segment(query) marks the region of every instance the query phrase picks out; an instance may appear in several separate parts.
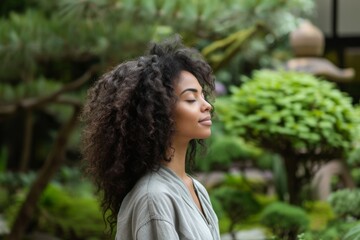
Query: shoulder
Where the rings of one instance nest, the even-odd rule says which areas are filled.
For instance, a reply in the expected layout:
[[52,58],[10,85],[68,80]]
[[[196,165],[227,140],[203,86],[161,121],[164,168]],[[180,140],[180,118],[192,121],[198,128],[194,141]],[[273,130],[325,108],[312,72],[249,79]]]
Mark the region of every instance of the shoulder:
[[176,184],[164,178],[156,172],[151,172],[142,177],[136,184],[126,197],[123,202],[124,208],[134,208],[134,210],[139,211],[142,209],[146,212],[151,216],[155,216],[160,212],[163,214],[162,208],[169,208],[170,205],[172,205],[178,201],[179,195],[177,192]]
[[170,180],[165,178],[157,172],[155,171],[156,172],[151,172],[147,174],[140,179],[139,180],[131,191],[132,192],[137,193],[135,194],[145,195],[152,198],[159,196],[165,196],[175,191],[173,182]]

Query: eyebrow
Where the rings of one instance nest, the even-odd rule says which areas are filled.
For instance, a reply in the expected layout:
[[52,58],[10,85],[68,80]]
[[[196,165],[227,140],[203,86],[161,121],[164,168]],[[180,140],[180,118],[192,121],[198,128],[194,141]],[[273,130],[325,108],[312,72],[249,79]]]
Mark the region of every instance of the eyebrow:
[[188,88],[184,90],[180,93],[180,96],[186,92],[188,91],[196,93],[199,91],[195,88]]

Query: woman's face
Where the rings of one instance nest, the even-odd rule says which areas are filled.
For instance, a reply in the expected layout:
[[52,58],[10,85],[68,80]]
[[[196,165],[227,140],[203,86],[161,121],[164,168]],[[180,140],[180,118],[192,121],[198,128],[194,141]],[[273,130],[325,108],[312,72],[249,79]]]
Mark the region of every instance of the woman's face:
[[174,137],[180,140],[189,141],[193,139],[203,139],[209,137],[211,134],[211,111],[212,107],[204,98],[201,86],[198,81],[194,75],[187,71],[181,71],[178,80],[175,84],[175,93],[178,98],[175,107],[174,112],[175,130]]

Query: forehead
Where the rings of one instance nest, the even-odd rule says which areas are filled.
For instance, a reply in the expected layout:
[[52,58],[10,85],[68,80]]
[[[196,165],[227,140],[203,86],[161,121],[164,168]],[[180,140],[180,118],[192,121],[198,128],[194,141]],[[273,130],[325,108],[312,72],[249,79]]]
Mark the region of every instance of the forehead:
[[177,94],[181,93],[182,91],[188,88],[192,88],[197,89],[200,93],[202,90],[202,88],[197,79],[193,74],[187,71],[181,71],[179,75],[178,79],[175,83],[175,85],[174,87]]

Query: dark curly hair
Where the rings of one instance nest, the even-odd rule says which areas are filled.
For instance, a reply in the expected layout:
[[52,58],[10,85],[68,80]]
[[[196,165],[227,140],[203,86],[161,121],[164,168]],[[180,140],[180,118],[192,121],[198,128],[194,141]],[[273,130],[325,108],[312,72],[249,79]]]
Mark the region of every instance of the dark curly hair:
[[[124,198],[134,185],[146,172],[158,169],[162,160],[171,161],[169,154],[171,147],[171,137],[174,130],[174,122],[172,116],[173,109],[177,99],[174,93],[174,83],[182,70],[192,73],[198,80],[203,89],[205,98],[211,97],[214,90],[214,79],[211,68],[196,50],[184,47],[178,37],[159,44],[153,44],[147,54],[137,59],[120,64],[100,78],[89,91],[82,115],[82,119],[85,124],[83,132],[83,156],[86,172],[93,180],[102,197],[101,202],[104,217],[110,225],[109,233],[111,234],[116,224],[117,213]],[[190,141],[186,161],[191,164],[195,156],[197,143],[202,144],[202,140],[195,139]]]

